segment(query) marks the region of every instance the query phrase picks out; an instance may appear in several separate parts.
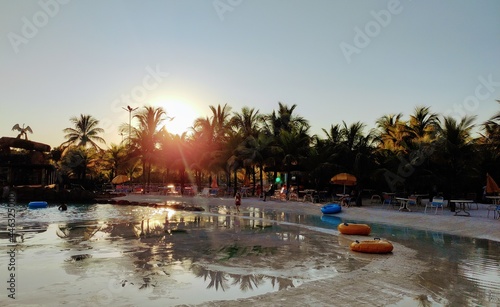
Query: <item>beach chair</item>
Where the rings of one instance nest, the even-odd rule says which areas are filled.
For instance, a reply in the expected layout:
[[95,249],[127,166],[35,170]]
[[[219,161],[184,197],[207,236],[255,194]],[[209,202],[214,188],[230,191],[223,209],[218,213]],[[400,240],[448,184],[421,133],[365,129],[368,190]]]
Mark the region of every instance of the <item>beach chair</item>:
[[489,205],[487,208],[488,213],[487,214],[487,218],[489,218],[490,212],[491,211],[493,211],[493,218],[496,219],[500,218],[500,205],[498,205],[492,204],[494,205]]
[[371,196],[370,203],[370,204],[377,203],[382,203],[380,195],[376,194],[374,194]]
[[297,201],[298,201],[298,195],[297,191],[293,188],[292,187],[288,196],[288,199],[292,201],[292,200]]
[[207,197],[211,196],[209,195],[210,189],[211,188],[203,188],[203,189],[199,195],[200,196]]
[[383,193],[385,194],[382,194],[383,200],[382,206],[388,205],[387,206],[388,208],[391,204],[394,209],[394,206],[397,204],[391,195],[387,194]]
[[425,210],[424,208],[424,213],[426,213],[427,207],[434,208],[436,209],[435,214],[437,214],[439,208],[441,208],[443,214],[444,212],[444,204],[445,206],[444,198],[441,196],[436,196],[430,202],[426,203]]
[[417,198],[416,196],[412,195],[411,194],[408,198],[409,200],[407,205],[410,206],[410,205],[417,206],[418,203]]

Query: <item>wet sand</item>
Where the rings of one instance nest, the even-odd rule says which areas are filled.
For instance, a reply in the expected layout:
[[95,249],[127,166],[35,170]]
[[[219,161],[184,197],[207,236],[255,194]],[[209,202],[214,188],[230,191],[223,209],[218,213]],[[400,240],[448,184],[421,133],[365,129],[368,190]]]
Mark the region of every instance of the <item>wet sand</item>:
[[[339,272],[303,284],[298,287],[249,298],[230,301],[215,301],[199,305],[202,306],[358,306],[416,306],[423,304],[429,306],[444,306],[447,302],[434,302],[432,299],[433,291],[418,284],[419,274],[429,269],[429,264],[421,261],[416,257],[417,252],[400,244],[395,243],[393,253],[386,255],[369,255],[350,252],[348,245],[357,236],[345,236],[335,233],[340,244],[345,246],[346,252],[354,259],[371,259],[368,265],[346,273]],[[462,236],[487,239],[500,242],[500,220],[493,220],[492,213],[487,217],[487,205],[480,204],[478,210],[470,210],[470,216],[456,216],[447,208],[437,214],[432,211],[424,213],[424,207],[411,207],[412,212],[399,211],[398,208],[384,207],[380,204],[371,204],[369,200],[364,200],[362,207],[344,207],[341,213],[335,215],[346,221],[354,220],[410,227],[416,229],[428,230]],[[244,213],[246,207],[268,209],[279,209],[280,211],[321,216],[321,204],[306,202],[268,200],[264,202],[256,198],[243,198],[241,209]],[[162,203],[168,200],[180,201],[197,206],[219,205],[233,207],[233,198],[180,197],[153,195],[141,195],[131,194],[126,196],[115,198],[139,202]],[[282,263],[284,268],[290,270],[304,266],[304,260],[283,256],[279,259],[272,259],[276,262]],[[316,258],[320,259],[325,256],[311,250],[309,263],[313,263]],[[253,264],[258,268],[260,264]]]

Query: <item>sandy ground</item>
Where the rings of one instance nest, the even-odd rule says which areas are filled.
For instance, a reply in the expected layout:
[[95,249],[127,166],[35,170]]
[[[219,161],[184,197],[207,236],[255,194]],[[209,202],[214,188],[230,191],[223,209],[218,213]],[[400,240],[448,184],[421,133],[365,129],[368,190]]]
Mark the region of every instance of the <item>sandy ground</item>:
[[[245,299],[230,301],[216,301],[201,305],[206,306],[368,306],[416,306],[422,304],[442,306],[447,302],[435,302],[432,298],[432,291],[419,286],[417,280],[420,273],[427,269],[426,265],[416,258],[416,251],[396,243],[394,247],[394,252],[388,255],[372,255],[352,253],[352,257],[371,257],[369,264],[353,271],[342,273],[305,283],[298,287]],[[433,211],[424,213],[424,207],[411,207],[411,212],[398,211],[398,208],[384,207],[380,204],[371,204],[369,200],[363,200],[363,207],[353,207],[343,208],[342,212],[336,215],[344,220],[350,219],[401,226],[406,226],[417,229],[430,230],[462,236],[500,241],[500,220],[493,220],[493,213],[488,217],[487,205],[479,203],[479,209],[470,210],[470,216],[456,216],[447,208],[435,215]],[[241,210],[245,211],[245,207],[264,208],[271,208],[299,213],[321,215],[321,204],[306,202],[268,200],[264,202],[256,198],[243,198]],[[232,198],[177,197],[154,195],[139,195],[132,194],[117,198],[140,202],[161,203],[167,200],[176,200],[203,207],[210,204],[232,206],[233,202]],[[285,267],[291,270],[304,264],[299,261],[288,259],[276,259],[285,263]],[[346,248],[355,237],[338,234],[338,242],[345,242]],[[319,255],[311,254],[312,259]]]

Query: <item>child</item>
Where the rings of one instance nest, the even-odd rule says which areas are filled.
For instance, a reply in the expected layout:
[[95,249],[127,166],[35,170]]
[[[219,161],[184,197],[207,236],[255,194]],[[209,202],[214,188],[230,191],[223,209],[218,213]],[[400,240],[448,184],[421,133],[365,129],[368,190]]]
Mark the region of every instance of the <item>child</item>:
[[235,205],[238,213],[239,212],[240,212],[239,208],[241,204],[241,196],[239,192],[237,192],[235,196]]

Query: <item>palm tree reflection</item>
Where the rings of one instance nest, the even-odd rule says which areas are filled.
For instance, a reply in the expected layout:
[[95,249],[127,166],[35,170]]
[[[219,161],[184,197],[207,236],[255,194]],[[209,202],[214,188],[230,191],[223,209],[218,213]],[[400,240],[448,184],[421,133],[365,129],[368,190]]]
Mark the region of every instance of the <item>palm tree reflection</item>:
[[[234,286],[239,285],[239,289],[244,292],[256,290],[256,289],[265,284],[266,281],[269,281],[273,289],[277,286],[279,290],[282,290],[295,287],[292,280],[289,279],[276,277],[259,274],[250,274],[246,275],[225,273],[226,272],[209,270],[199,265],[193,265],[191,269],[195,276],[204,279],[204,281],[209,281],[206,289],[212,289],[225,291],[229,289],[229,285]],[[229,283],[230,278],[232,281]]]

